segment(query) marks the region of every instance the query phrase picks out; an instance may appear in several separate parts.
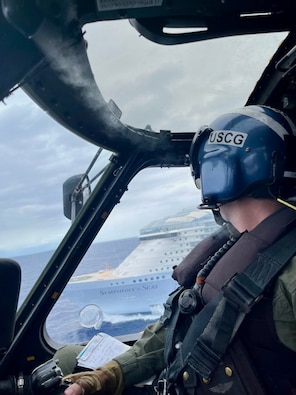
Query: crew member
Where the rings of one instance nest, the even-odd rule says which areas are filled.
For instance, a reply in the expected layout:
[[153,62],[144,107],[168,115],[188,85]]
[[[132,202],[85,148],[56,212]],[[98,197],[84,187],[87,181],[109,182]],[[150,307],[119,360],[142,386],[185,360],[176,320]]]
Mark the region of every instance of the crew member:
[[[230,339],[226,352],[210,377],[203,377],[192,361],[192,357],[195,340],[192,336],[192,326],[196,316],[200,317],[216,298],[220,291],[237,273],[241,273],[253,263],[258,254],[269,249],[296,227],[296,213],[293,200],[296,195],[295,127],[286,114],[265,106],[248,106],[239,110],[223,115],[197,133],[192,144],[190,155],[192,173],[197,187],[201,189],[202,201],[200,208],[212,209],[217,221],[223,224],[221,231],[200,243],[174,271],[173,277],[182,285],[178,291],[169,297],[166,311],[157,323],[147,328],[142,337],[126,352],[95,371],[72,374],[68,377],[73,383],[65,390],[65,395],[112,394],[131,393],[144,390],[133,386],[155,375],[154,385],[143,389],[153,394],[155,388],[158,393],[183,394],[193,395],[217,393],[241,395],[246,394],[291,395],[296,393],[295,371],[296,367],[296,256],[292,257],[246,315],[233,338],[226,331],[225,338]],[[214,355],[210,346],[202,349],[207,361],[213,361]],[[65,371],[66,348],[56,354]],[[186,341],[189,335],[193,340],[191,348]],[[215,310],[216,317],[211,322],[219,320],[219,311]]]

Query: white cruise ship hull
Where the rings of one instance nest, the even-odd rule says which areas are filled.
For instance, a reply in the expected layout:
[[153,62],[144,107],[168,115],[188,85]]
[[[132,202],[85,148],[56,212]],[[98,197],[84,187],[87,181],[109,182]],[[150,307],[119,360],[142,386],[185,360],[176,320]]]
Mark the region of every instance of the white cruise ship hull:
[[163,273],[159,275],[128,277],[120,279],[104,280],[76,283],[74,282],[68,285],[64,295],[65,297],[82,309],[86,304],[86,300],[88,305],[95,305],[101,308],[104,314],[126,314],[149,313],[155,313],[162,312],[163,308],[163,304],[166,300],[170,292],[178,286],[177,282],[171,278],[171,273]]

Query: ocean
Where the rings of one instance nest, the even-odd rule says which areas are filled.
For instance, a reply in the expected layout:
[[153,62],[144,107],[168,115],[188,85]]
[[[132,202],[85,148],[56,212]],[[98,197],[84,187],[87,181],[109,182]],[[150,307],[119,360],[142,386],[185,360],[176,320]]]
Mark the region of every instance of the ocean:
[[[82,327],[79,321],[79,312],[75,306],[65,297],[62,294],[48,318],[46,326],[49,336],[55,341],[61,344],[70,343],[79,343],[87,341],[93,336],[99,332],[104,332],[114,336],[119,336],[131,333],[139,333],[149,324],[156,321],[159,317],[162,311],[157,311],[153,314],[111,315],[104,315],[100,328],[89,328]],[[86,274],[106,269],[112,269],[118,266],[131,252],[139,243],[139,238],[130,238],[126,239],[102,242],[92,244],[76,271],[74,275]],[[22,279],[19,305],[23,301],[52,255],[54,251],[52,250],[13,258],[20,264],[22,272]],[[85,300],[86,306],[89,301]]]

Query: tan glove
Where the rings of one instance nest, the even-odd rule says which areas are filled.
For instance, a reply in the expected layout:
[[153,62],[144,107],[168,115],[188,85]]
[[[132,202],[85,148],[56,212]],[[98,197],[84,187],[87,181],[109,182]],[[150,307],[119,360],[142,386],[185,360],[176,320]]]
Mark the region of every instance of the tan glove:
[[120,395],[124,389],[124,385],[123,374],[121,369],[119,365],[116,361],[112,360],[103,366],[93,371],[82,372],[65,376],[63,380],[68,380],[81,386],[83,394],[88,395],[98,393],[101,395]]

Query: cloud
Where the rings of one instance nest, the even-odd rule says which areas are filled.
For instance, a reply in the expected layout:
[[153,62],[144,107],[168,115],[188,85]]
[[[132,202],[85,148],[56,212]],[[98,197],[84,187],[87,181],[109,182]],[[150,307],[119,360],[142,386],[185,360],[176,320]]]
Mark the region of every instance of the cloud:
[[62,184],[66,179],[74,174],[84,172],[98,147],[91,146],[57,124],[42,111],[22,92],[18,91],[15,95],[8,99],[6,106],[1,106],[0,114],[1,130],[1,141],[0,145],[1,159],[0,175],[1,179],[0,197],[1,205],[1,242],[0,251],[2,255],[19,253],[23,250],[48,247],[55,235],[54,246],[65,233],[69,226],[69,222],[63,217]]
[[[136,35],[134,29],[124,21],[120,21],[117,28],[110,22],[88,26],[86,35],[92,67],[99,87],[105,97],[113,99],[123,111],[123,120],[128,123],[144,127],[148,122],[154,127],[159,129],[190,130],[195,129],[200,125],[210,121],[222,112],[244,105],[257,80],[260,76],[274,50],[283,39],[284,34],[269,34],[232,37],[176,46],[164,46],[156,44]],[[101,39],[106,36],[110,37],[108,41]],[[104,72],[107,65],[108,73]]]
[[[268,59],[283,36],[277,35],[248,37],[197,43],[175,47],[158,45],[145,40],[125,20],[85,26],[89,55],[96,80],[106,101],[112,98],[123,111],[122,121],[138,127],[144,127],[149,123],[154,130],[164,129],[194,131],[201,125],[212,121],[214,117],[232,108],[242,106],[246,100]],[[6,100],[6,105],[0,105],[0,144],[1,162],[0,173],[1,181],[0,196],[1,235],[0,256],[16,256],[27,252],[48,249],[57,245],[70,226],[70,222],[63,217],[62,184],[68,177],[85,171],[98,148],[84,141],[59,125],[31,101],[22,91],[18,90]],[[189,169],[161,169],[161,176],[156,169],[150,169],[132,181],[127,193],[118,204],[103,228],[101,239],[119,238],[137,234],[137,226],[141,227],[151,220],[174,213],[183,207],[196,207],[200,198],[191,178]],[[260,42],[264,38],[264,47]]]

